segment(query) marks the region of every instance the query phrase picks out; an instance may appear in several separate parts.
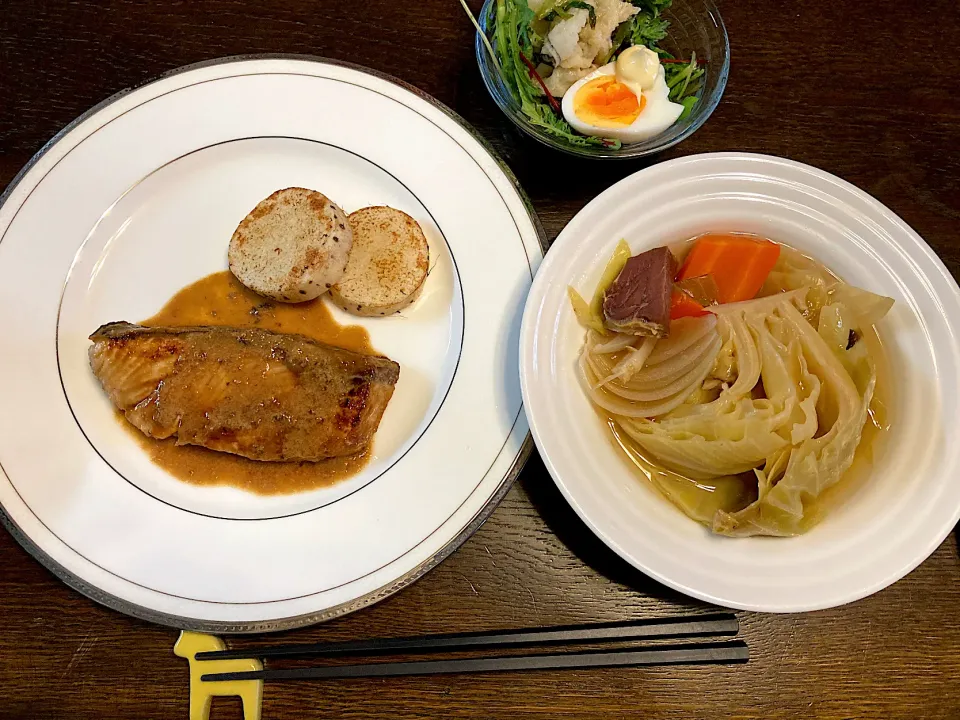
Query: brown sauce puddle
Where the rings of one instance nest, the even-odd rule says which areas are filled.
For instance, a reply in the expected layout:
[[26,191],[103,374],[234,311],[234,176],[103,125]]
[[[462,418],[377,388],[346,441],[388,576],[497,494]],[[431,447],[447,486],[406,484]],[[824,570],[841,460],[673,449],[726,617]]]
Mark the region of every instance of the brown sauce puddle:
[[[157,314],[140,323],[146,326],[192,326],[213,325],[237,327],[253,327],[277,332],[301,334],[320,341],[359,352],[377,354],[371,345],[368,332],[361,326],[339,325],[322,299],[298,304],[275,303],[247,289],[228,270],[208,276],[184,288],[172,297]],[[158,440],[147,437],[127,421],[119,410],[116,416],[154,463],[182,481],[199,486],[231,486],[262,495],[290,494],[325,487],[358,473],[369,462],[369,453],[315,462],[260,462],[195,446],[177,446],[174,439]]]

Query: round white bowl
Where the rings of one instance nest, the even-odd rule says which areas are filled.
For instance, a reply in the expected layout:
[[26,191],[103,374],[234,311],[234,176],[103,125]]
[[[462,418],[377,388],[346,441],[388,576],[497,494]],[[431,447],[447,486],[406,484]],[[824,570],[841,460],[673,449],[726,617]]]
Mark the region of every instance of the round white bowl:
[[[646,574],[683,593],[727,607],[770,612],[801,612],[837,606],[875,593],[907,574],[936,549],[960,519],[959,444],[953,440],[958,427],[960,289],[940,260],[916,233],[886,207],[853,186],[825,172],[791,161],[755,154],[725,153],[694,156],[663,163],[632,175],[597,197],[568,224],[546,257],[530,291],[521,329],[520,360],[523,401],[536,443],[552,477],[580,517],[611,549]],[[891,430],[867,479],[842,491],[843,498],[815,528],[800,537],[732,539],[718,536],[686,517],[631,468],[577,384],[574,365],[584,336],[567,301],[567,284],[589,297],[618,239],[625,238],[635,253],[707,232],[735,230],[760,234],[815,256],[852,284],[895,298],[896,304],[879,329],[890,363]]]

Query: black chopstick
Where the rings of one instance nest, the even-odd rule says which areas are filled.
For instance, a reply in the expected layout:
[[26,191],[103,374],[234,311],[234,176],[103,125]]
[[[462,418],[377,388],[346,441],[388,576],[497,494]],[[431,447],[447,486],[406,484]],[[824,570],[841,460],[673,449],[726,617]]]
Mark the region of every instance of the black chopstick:
[[576,669],[627,666],[714,664],[745,663],[749,658],[748,646],[740,640],[721,643],[654,647],[622,651],[618,650],[483,658],[363,664],[342,666],[272,669],[202,675],[201,680],[205,682],[244,680],[275,681],[383,677],[534,670]]
[[271,658],[343,657],[394,653],[399,654],[426,653],[578,643],[589,643],[693,637],[730,636],[737,634],[739,627],[737,618],[732,613],[674,618],[650,619],[605,623],[510,630],[494,632],[477,632],[309,644],[298,644],[201,652],[196,655],[197,660],[252,658],[266,659]]

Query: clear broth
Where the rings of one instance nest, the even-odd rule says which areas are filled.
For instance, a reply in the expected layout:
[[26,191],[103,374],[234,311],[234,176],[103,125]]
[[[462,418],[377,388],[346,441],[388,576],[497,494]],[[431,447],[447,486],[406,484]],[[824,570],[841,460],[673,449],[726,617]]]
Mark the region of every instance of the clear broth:
[[[666,469],[622,431],[614,418],[603,409],[594,407],[609,430],[613,444],[630,465],[636,471],[658,491],[696,520],[709,526],[717,510],[721,509],[732,512],[742,509],[757,499],[757,480],[752,472],[734,476],[697,480]],[[873,326],[857,342],[865,342],[876,368],[876,386],[868,411],[868,420],[863,429],[852,465],[837,484],[827,490],[810,506],[804,520],[804,529],[808,529],[820,521],[830,509],[844,503],[858,492],[882,457],[891,426],[892,405],[890,396],[889,367],[881,338]],[[669,247],[680,263],[699,236]],[[833,278],[842,282],[832,271],[811,258],[804,256]],[[779,242],[782,247],[799,252]],[[729,233],[743,235],[748,233]]]

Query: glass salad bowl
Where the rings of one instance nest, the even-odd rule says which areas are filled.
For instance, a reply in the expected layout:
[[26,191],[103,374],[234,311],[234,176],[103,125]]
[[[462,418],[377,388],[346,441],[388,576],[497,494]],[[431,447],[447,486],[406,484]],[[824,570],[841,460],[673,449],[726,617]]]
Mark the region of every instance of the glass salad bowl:
[[[572,155],[600,158],[635,158],[654,154],[677,144],[696,132],[707,120],[718,104],[726,86],[729,70],[729,45],[727,33],[717,8],[711,0],[676,0],[662,12],[661,19],[670,22],[667,36],[659,42],[660,47],[675,58],[691,58],[694,54],[704,71],[695,94],[696,101],[691,110],[663,132],[649,139],[616,147],[597,144],[577,144],[546,130],[528,115],[493,61],[481,35],[477,33],[475,43],[476,56],[485,85],[498,106],[517,127],[543,144]],[[479,16],[480,27],[493,47],[497,47],[495,32],[498,0],[486,0]],[[548,106],[540,109],[548,114],[552,112]]]

